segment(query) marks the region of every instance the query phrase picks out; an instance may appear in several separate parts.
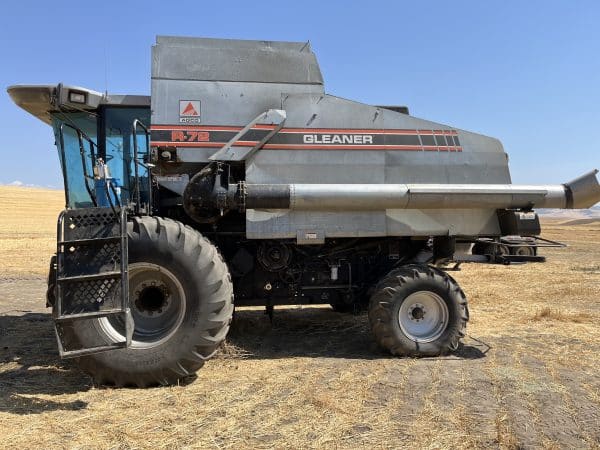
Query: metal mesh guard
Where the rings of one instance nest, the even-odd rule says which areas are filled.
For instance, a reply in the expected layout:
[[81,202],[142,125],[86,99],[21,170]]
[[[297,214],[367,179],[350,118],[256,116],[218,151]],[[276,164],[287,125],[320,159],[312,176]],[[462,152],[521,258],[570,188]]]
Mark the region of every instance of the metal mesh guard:
[[65,240],[70,240],[119,236],[120,232],[120,227],[119,220],[115,215],[111,208],[87,208],[67,211],[64,218],[64,236]]
[[64,249],[63,270],[62,276],[74,276],[112,271],[120,270],[121,254],[120,242],[115,241],[113,242],[105,242],[95,245],[81,245],[73,244],[68,246]]
[[104,279],[68,282],[63,285],[63,302],[62,306],[63,310],[63,314],[76,314],[115,309],[121,308],[121,292],[120,279],[114,278],[112,279]]

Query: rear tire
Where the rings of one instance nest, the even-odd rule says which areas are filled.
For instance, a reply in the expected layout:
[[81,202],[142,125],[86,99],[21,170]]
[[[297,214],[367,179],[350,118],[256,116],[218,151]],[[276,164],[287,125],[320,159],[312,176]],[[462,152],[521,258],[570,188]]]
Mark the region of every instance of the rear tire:
[[[128,224],[128,246],[130,269],[130,304],[135,324],[131,347],[79,358],[78,362],[81,368],[92,376],[97,383],[139,387],[174,384],[193,375],[217,350],[228,332],[233,312],[233,289],[228,269],[217,249],[197,231],[172,220],[153,217],[141,217]],[[98,341],[109,343],[123,339],[123,326],[118,321],[105,319],[74,322],[71,331],[75,339],[83,346],[97,345]]]
[[500,245],[497,247],[496,254],[500,256],[505,256],[510,254],[510,250],[508,246],[506,245]]
[[508,246],[501,244],[497,245],[493,244],[481,243],[476,243],[473,247],[472,254],[477,255],[497,255],[502,256],[509,255],[510,251]]
[[444,355],[458,348],[460,339],[464,337],[468,318],[467,300],[463,292],[453,278],[441,270],[429,266],[412,264],[393,270],[378,283],[371,298],[369,308],[369,320],[376,342],[393,355],[412,356],[433,356]]
[[520,247],[515,247],[511,248],[511,254],[517,255],[520,256],[535,256],[536,254],[535,247],[522,246]]

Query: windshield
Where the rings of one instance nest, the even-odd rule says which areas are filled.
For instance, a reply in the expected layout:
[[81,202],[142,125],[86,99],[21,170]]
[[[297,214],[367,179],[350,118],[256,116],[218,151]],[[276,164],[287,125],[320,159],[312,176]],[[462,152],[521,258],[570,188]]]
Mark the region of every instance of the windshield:
[[[106,175],[115,189],[110,191],[114,193],[111,198],[115,204],[130,205],[131,195],[135,185],[135,170],[133,154],[134,140],[132,129],[134,121],[138,118],[144,126],[148,126],[150,121],[150,108],[103,107],[99,113],[81,112],[53,113],[53,126],[63,174],[67,207],[72,209],[99,206],[106,206],[107,189],[104,180],[99,179],[98,173],[105,174],[104,170],[99,171],[97,165],[105,162],[107,168]],[[138,164],[138,171],[141,202],[149,202],[148,172],[145,166]],[[148,151],[145,134],[141,126],[136,131],[138,154],[138,161],[142,162],[147,160]]]
[[67,208],[82,208],[95,206],[94,202],[93,181],[93,171],[97,150],[97,122],[95,114],[83,112],[75,113],[53,113],[53,127],[55,135],[55,141],[58,148],[64,181]]

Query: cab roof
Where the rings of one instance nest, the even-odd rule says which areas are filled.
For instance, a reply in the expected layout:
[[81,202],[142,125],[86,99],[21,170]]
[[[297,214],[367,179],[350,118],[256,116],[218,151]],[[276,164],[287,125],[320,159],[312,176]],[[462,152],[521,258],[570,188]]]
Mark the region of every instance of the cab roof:
[[[89,89],[77,86],[60,84],[56,85],[15,85],[7,87],[7,92],[15,104],[47,124],[51,124],[52,118],[51,113],[57,111],[61,108],[80,110],[93,111],[102,105],[141,107],[150,107],[150,96],[136,95],[123,95],[105,94]],[[72,102],[71,94],[82,94],[83,102]]]

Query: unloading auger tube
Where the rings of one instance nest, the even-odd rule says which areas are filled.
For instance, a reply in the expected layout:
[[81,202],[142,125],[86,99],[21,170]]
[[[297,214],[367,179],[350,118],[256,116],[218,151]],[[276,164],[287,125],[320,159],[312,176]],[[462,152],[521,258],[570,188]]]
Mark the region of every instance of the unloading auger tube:
[[598,170],[592,171],[570,182],[559,185],[466,184],[249,184],[244,182],[224,186],[215,179],[217,170],[205,170],[193,177],[184,192],[184,204],[189,214],[196,218],[201,208],[224,212],[231,209],[296,210],[314,211],[323,210],[334,211],[400,209],[519,209],[546,208],[573,209],[588,208],[600,201],[600,185],[596,176]]

